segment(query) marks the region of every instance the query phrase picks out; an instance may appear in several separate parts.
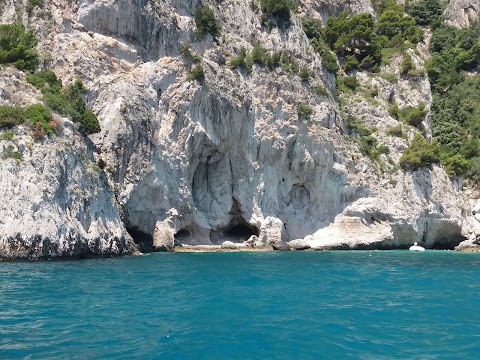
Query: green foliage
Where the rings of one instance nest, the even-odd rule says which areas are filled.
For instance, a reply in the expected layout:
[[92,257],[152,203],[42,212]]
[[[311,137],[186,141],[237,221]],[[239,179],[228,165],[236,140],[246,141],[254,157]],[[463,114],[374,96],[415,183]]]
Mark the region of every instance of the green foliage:
[[363,156],[367,156],[374,161],[379,161],[380,154],[388,154],[390,150],[387,145],[382,145],[378,146],[378,142],[376,138],[372,136],[373,132],[377,129],[366,127],[361,121],[350,115],[347,115],[345,119],[346,124],[348,128],[349,135],[358,141],[360,150]]
[[25,117],[28,122],[33,126],[41,127],[44,133],[44,134],[48,135],[53,133],[53,129],[49,123],[52,119],[52,115],[51,110],[40,104],[34,104],[25,108]]
[[14,23],[16,24],[0,25],[0,64],[10,63],[17,67],[18,69],[32,71],[39,65],[38,55],[35,49],[38,41],[32,31],[26,32],[22,24]]
[[480,144],[478,140],[480,136],[480,74],[466,72],[480,70],[480,22],[468,28],[458,29],[444,25],[436,27],[433,33],[431,43],[432,58],[426,64],[427,72],[433,89],[432,116],[432,132],[434,137],[441,145],[441,162],[450,176],[466,175],[469,179],[476,182],[480,181]]
[[320,96],[328,96],[329,94],[328,90],[327,90],[323,84],[317,83],[312,85],[311,84],[311,88],[315,94],[315,95]]
[[405,55],[401,65],[401,74],[404,76],[406,76],[412,73],[415,69],[415,65],[412,58],[410,54],[405,54]]
[[61,80],[59,80],[54,72],[49,70],[45,71],[43,70],[27,75],[27,81],[38,89],[42,91],[42,93],[56,93],[60,92],[62,88],[62,84]]
[[[362,70],[369,70],[380,62],[380,49],[375,30],[375,22],[372,16],[366,13],[354,15],[349,15],[344,11],[337,17],[330,17],[325,28],[325,38],[326,42],[337,55],[347,59],[349,56],[349,71],[358,68]],[[363,60],[368,57],[372,59],[365,63],[365,68],[359,67]]]
[[421,127],[420,126],[428,112],[425,106],[425,103],[421,102],[415,107],[409,106],[400,109],[395,101],[388,109],[389,114],[394,118],[405,122],[410,125],[417,127]]
[[[461,83],[454,85],[447,93],[441,92],[435,93],[433,97],[432,112],[432,131],[434,136],[442,145],[442,162],[447,169],[463,170],[454,174],[458,175],[465,174],[473,179],[480,180],[480,174],[476,174],[475,171],[480,170],[477,159],[480,157],[480,143],[478,140],[480,137],[480,106],[479,102],[480,96],[480,75],[468,76]],[[462,166],[451,165],[452,161],[458,159],[467,161],[467,165],[466,170],[462,161]]]
[[318,29],[319,23],[311,19],[306,19],[303,23],[305,31],[308,37],[315,40],[317,48],[321,46],[321,41],[317,39],[323,39],[338,56],[345,59],[345,71],[364,70],[378,71],[380,63],[388,61],[387,54],[382,54],[382,49],[391,48],[390,53],[401,51],[410,44],[417,44],[422,39],[422,31],[416,24],[413,18],[404,14],[403,7],[392,0],[378,1],[374,4],[378,9],[379,14],[377,22],[370,14],[363,13],[350,15],[343,11],[338,17],[330,17],[325,28],[324,32]]
[[410,125],[417,127],[420,127],[421,124],[428,112],[428,111],[425,107],[425,103],[421,102],[415,107],[412,107],[408,106],[400,110],[400,118]]
[[290,19],[290,15],[291,11],[296,11],[297,7],[296,3],[292,0],[261,0],[261,8],[265,16],[270,17],[274,17],[279,20],[287,23]]
[[201,64],[196,64],[198,65],[195,65],[187,77],[187,81],[195,81],[193,80],[203,81],[205,77],[203,68]]
[[15,126],[21,124],[24,120],[24,112],[22,107],[15,106],[0,105],[0,127],[9,126]]
[[299,75],[302,81],[308,81],[310,78],[310,70],[309,72],[308,68],[302,67],[300,70]]
[[430,166],[435,163],[439,163],[440,149],[439,145],[435,140],[431,143],[422,136],[421,134],[417,133],[410,144],[410,146],[405,150],[400,159],[400,166],[404,169],[413,170],[417,170],[420,168]]
[[403,128],[402,124],[398,124],[394,126],[387,129],[386,134],[392,136],[398,137],[400,138],[407,139],[407,135],[403,132]]
[[195,36],[197,40],[200,40],[207,32],[211,34],[214,38],[218,36],[220,32],[220,26],[215,18],[213,10],[207,6],[201,5],[195,9],[194,17],[197,29],[196,28]]
[[314,49],[321,57],[323,66],[329,71],[335,74],[339,71],[336,57],[332,53],[329,49],[324,39],[324,35],[321,21],[313,18],[306,17],[302,19],[302,23],[305,33],[309,39],[311,44]]
[[389,2],[384,10],[378,18],[377,25],[377,32],[379,36],[379,40],[382,44],[382,47],[399,47],[403,45],[405,41],[415,44],[419,42],[422,38],[422,30],[417,25],[413,18],[404,14],[403,7],[394,1]]
[[246,60],[247,54],[245,48],[242,47],[238,55],[234,56],[231,58],[229,63],[232,68],[246,68]]
[[309,119],[313,113],[313,109],[310,105],[301,103],[301,104],[298,105],[297,112],[299,118],[304,118]]
[[401,119],[400,118],[399,111],[399,107],[397,102],[395,102],[389,106],[387,110],[388,110],[389,115],[397,120]]
[[431,82],[434,91],[446,91],[453,85],[460,83],[464,79],[461,73],[463,70],[472,71],[470,70],[480,69],[480,22],[470,28],[462,29],[457,29],[444,25],[440,26],[433,32],[431,44],[431,49],[433,53],[432,57],[426,64],[427,72]]
[[382,78],[390,82],[391,83],[397,83],[398,81],[397,77],[394,73],[386,72],[380,72],[379,75]]
[[202,57],[196,53],[191,50],[191,44],[187,43],[183,43],[180,47],[180,53],[188,59],[194,62],[200,62],[202,59]]
[[261,65],[265,64],[266,60],[267,51],[258,44],[256,44],[253,49],[251,54],[252,58],[252,61],[257,64]]
[[354,92],[357,88],[359,86],[359,82],[355,76],[342,76],[337,79],[337,87],[339,91],[344,92]]
[[43,8],[44,2],[44,0],[28,0],[27,3],[27,7],[26,7],[28,14],[31,14],[33,10],[35,7],[42,8]]
[[14,132],[10,130],[8,130],[4,132],[0,135],[0,140],[4,140],[9,141],[13,140],[14,136]]
[[97,133],[101,131],[100,126],[97,118],[93,112],[91,110],[87,109],[82,115],[81,126],[81,130],[86,133],[90,134],[93,133]]
[[407,7],[407,11],[415,20],[417,24],[424,26],[433,25],[439,22],[443,11],[442,6],[439,0],[418,0],[420,1],[410,2],[413,4]]

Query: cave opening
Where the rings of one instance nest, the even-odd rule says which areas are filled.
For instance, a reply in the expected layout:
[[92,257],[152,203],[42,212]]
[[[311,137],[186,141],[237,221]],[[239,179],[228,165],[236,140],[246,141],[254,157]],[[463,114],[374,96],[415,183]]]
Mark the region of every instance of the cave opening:
[[230,241],[235,243],[239,243],[243,242],[247,240],[253,235],[259,236],[260,231],[258,227],[249,224],[241,217],[234,217],[228,225],[220,228],[212,232],[210,237],[212,244],[221,244],[225,241]]
[[186,229],[180,229],[174,236],[174,245],[176,246],[180,246],[180,245],[189,243],[189,241],[192,235],[190,231]]
[[139,247],[141,252],[151,252],[156,250],[153,246],[153,235],[142,231],[135,227],[131,227],[129,228],[127,227],[126,229],[128,233],[129,233],[133,240],[138,246]]

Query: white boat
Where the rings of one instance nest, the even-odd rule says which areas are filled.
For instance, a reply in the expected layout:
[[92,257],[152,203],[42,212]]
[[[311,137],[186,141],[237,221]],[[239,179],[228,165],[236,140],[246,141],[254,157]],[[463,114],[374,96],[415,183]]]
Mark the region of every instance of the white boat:
[[425,248],[421,246],[417,245],[417,242],[414,242],[414,245],[409,248],[410,251],[425,251]]

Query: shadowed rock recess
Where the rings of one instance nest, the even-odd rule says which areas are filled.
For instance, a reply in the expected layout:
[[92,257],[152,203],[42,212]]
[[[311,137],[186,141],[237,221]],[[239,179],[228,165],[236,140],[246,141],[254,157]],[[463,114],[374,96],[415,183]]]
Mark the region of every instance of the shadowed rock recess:
[[[461,190],[462,178],[450,179],[439,164],[413,171],[401,170],[397,162],[418,129],[405,126],[406,138],[389,135],[386,130],[400,123],[385,110],[394,102],[402,106],[416,106],[422,101],[429,110],[432,99],[428,78],[406,80],[400,77],[401,58],[383,66],[381,72],[392,71],[399,80],[392,84],[377,74],[357,73],[360,85],[373,84],[377,90],[377,103],[353,96],[337,97],[335,76],[322,65],[322,56],[313,49],[302,27],[302,15],[324,21],[342,11],[375,13],[370,0],[342,1],[338,0],[298,1],[298,12],[292,12],[288,23],[271,18],[266,25],[260,1],[168,0],[44,0],[43,5],[27,12],[17,0],[3,0],[1,23],[21,22],[37,34],[41,68],[54,71],[65,86],[80,78],[88,90],[84,99],[99,119],[101,131],[87,136],[69,119],[54,112],[55,134],[36,139],[29,124],[0,128],[0,132],[14,131],[14,140],[1,136],[0,183],[0,259],[36,259],[124,255],[140,251],[170,251],[183,246],[215,246],[227,249],[406,249],[415,241],[428,248],[452,249],[468,237],[472,248],[479,223],[471,214],[469,201]],[[0,72],[0,105],[26,105],[43,101],[42,93],[26,82],[26,74],[10,65],[2,65]],[[377,159],[368,158],[352,138],[351,125],[345,119],[352,112],[375,131],[374,137],[391,150]],[[282,52],[290,57],[290,65],[268,67],[255,61],[249,69],[231,64],[243,47],[248,55],[257,43],[272,54]],[[465,27],[479,16],[477,2],[457,1],[446,10],[449,22]],[[219,35],[196,36],[195,12],[200,3],[211,8],[220,27]],[[428,45],[420,42],[417,52],[411,51],[414,63],[423,68]],[[200,63],[204,79],[193,80],[188,75]],[[430,135],[430,118],[427,114],[422,129],[427,139]],[[294,66],[309,74],[307,81]],[[21,160],[8,155],[21,153]]]

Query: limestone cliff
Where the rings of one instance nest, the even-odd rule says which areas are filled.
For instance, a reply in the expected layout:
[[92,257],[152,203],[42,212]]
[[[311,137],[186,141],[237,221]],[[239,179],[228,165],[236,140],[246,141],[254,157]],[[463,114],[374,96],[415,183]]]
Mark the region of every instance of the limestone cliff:
[[[388,129],[399,123],[385,109],[392,98],[401,105],[417,105],[420,101],[432,103],[428,79],[404,80],[399,76],[400,57],[388,65],[398,79],[394,85],[378,75],[371,78],[360,72],[357,77],[364,88],[375,87],[379,91],[374,102],[357,95],[342,96],[342,112],[335,91],[335,77],[322,66],[322,58],[313,50],[301,26],[301,13],[324,20],[344,9],[356,12],[374,12],[370,0],[342,1],[299,1],[299,12],[291,16],[291,24],[270,28],[262,24],[261,11],[256,1],[202,1],[212,8],[222,28],[217,39],[208,34],[196,42],[193,14],[200,1],[161,0],[45,0],[43,9],[34,9],[29,17],[17,1],[4,0],[2,22],[18,19],[35,29],[40,39],[38,50],[45,55],[43,64],[68,82],[80,77],[89,88],[88,101],[100,120],[101,132],[87,137],[80,135],[74,125],[64,118],[60,134],[36,143],[24,128],[17,128],[13,146],[23,157],[23,161],[0,160],[3,188],[0,230],[0,258],[29,258],[97,254],[101,255],[130,253],[135,248],[131,236],[142,249],[171,250],[175,244],[221,244],[225,239],[240,243],[250,238],[249,245],[282,248],[287,241],[295,248],[406,248],[415,240],[429,247],[451,248],[473,233],[475,222],[461,188],[461,179],[452,182],[441,167],[405,173],[395,164],[417,130],[409,129],[407,140],[388,135]],[[227,65],[243,46],[249,52],[257,42],[270,51],[286,51],[312,75],[308,81],[280,67],[270,71],[254,63],[251,73]],[[380,164],[360,154],[357,144],[348,140],[344,118],[354,112],[363,122],[378,129],[374,136],[390,148],[390,160],[384,157]],[[2,104],[41,102],[40,93],[26,83],[24,74],[5,67],[0,75]],[[199,56],[205,78],[202,82],[186,80],[195,60],[182,52],[182,45],[191,44],[191,51]],[[423,65],[427,46],[424,42],[412,56],[419,67]],[[306,103],[314,113],[304,117],[297,109]],[[312,90],[312,83],[325,90],[320,95]],[[0,144],[5,150],[11,143],[4,139]],[[423,126],[430,127],[428,115]],[[97,163],[107,164],[102,170]]]

